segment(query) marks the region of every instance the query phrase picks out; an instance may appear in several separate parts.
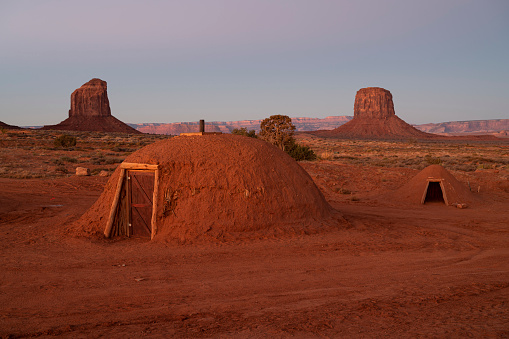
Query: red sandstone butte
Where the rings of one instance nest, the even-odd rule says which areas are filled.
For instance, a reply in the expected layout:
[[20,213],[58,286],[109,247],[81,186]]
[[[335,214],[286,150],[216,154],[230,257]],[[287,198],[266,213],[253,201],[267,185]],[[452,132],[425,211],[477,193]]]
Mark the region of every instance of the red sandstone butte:
[[396,116],[393,102],[392,95],[388,90],[377,87],[361,88],[356,94],[354,106],[354,118],[348,122],[331,131],[320,131],[314,133],[320,136],[331,137],[388,139],[411,138],[426,139],[434,137],[434,135],[420,131],[405,122]]
[[389,91],[382,88],[374,87],[360,89],[356,94],[354,106],[354,118],[364,118],[383,119],[387,117],[395,116],[394,106],[393,102],[392,95]]
[[41,129],[50,130],[63,130],[86,131],[114,132],[125,133],[142,133],[138,131],[112,116],[107,93],[107,82],[100,79],[94,78],[77,89],[71,95],[71,107],[69,111],[69,118],[56,125],[45,126]]
[[111,116],[111,112],[107,92],[107,85],[106,81],[94,78],[76,90],[71,94],[71,108],[69,111],[69,117],[78,116],[86,116],[90,117],[95,116],[100,116],[102,117]]

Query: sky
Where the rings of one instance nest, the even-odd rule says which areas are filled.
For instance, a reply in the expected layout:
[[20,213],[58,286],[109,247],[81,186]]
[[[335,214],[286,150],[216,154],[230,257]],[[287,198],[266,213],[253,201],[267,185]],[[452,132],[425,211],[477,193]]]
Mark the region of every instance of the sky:
[[131,1],[127,0],[0,0],[0,121],[13,125],[26,126],[57,124],[68,117],[71,93],[94,77],[107,81],[112,115],[127,123],[164,123],[188,121],[229,121],[262,119],[275,114],[302,117],[324,118],[328,116],[352,115],[356,91],[365,87],[382,87],[392,92],[396,114],[405,121],[415,124],[455,121],[509,118],[509,1],[503,0],[162,0]]

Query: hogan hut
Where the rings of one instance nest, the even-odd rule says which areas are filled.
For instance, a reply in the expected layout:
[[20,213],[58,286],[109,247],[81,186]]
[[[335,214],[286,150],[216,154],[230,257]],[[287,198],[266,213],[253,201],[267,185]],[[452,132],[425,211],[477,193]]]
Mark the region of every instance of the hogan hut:
[[79,221],[80,229],[89,234],[103,232],[107,237],[118,236],[138,237],[174,240],[178,242],[187,242],[199,238],[224,239],[237,238],[239,234],[253,234],[305,233],[322,228],[331,221],[335,226],[340,217],[330,206],[309,175],[300,165],[284,152],[264,141],[240,136],[218,135],[182,136],[160,141],[145,147],[127,157],[111,177],[99,199]]
[[440,165],[430,165],[420,172],[407,183],[393,194],[394,200],[403,201],[415,204],[425,204],[431,202],[440,202],[446,205],[463,206],[467,203],[472,203],[474,198],[469,188],[457,180],[453,175]]

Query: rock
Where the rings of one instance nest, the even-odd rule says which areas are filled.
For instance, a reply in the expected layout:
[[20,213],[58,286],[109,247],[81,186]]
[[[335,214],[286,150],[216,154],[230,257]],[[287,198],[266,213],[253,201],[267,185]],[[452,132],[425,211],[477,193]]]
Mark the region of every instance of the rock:
[[99,172],[99,176],[106,177],[110,175],[108,171],[102,170]]
[[354,106],[354,118],[370,118],[383,119],[391,116],[395,116],[394,106],[393,102],[392,95],[389,91],[378,87],[367,87],[359,90],[356,95]]
[[94,78],[77,89],[71,94],[71,107],[69,111],[69,117],[78,116],[85,116],[89,117],[100,116],[102,117],[111,116],[111,112],[107,92],[107,83],[100,79]]
[[90,170],[88,168],[82,167],[77,167],[76,170],[76,175],[79,176],[89,176],[90,174]]
[[348,122],[331,131],[319,131],[312,133],[319,136],[345,138],[374,139],[428,139],[434,137],[434,135],[422,132],[411,126],[395,115],[393,100],[392,95],[389,91],[378,87],[367,87],[359,90],[356,95],[354,106],[354,118]]
[[483,120],[461,121],[457,121],[437,123],[432,123],[414,126],[423,132],[432,133],[466,134],[465,135],[471,134],[490,133],[501,133],[507,135],[506,129],[509,129],[509,119],[494,119],[492,120]]
[[107,95],[107,83],[100,79],[94,78],[77,89],[71,95],[71,107],[69,111],[69,118],[56,125],[51,125],[45,126],[40,129],[47,130],[91,131],[108,132],[114,132],[136,134],[142,133],[112,116]]
[[505,130],[503,130],[495,134],[497,137],[504,138],[509,137],[509,132]]
[[[190,133],[199,131],[198,122],[183,122],[179,123],[153,123],[131,124],[131,126],[144,133],[153,134],[157,134],[178,135],[182,133]],[[314,118],[292,117],[292,122],[296,128],[296,131],[304,131],[331,130],[351,120],[353,116],[330,116],[322,119]],[[230,133],[234,129],[246,128],[248,130],[252,130],[259,131],[262,120],[225,121],[206,122],[206,131],[211,132],[215,132]]]
[[[496,136],[490,135],[448,136],[428,133],[418,129],[399,118],[395,113],[392,94],[388,90],[377,87],[369,87],[358,90],[355,98],[354,109],[354,118],[348,122],[330,131],[318,131],[310,133],[320,137],[324,137],[354,139],[382,139],[405,140],[433,139],[446,140],[497,140]],[[474,129],[481,127],[484,123],[472,123]],[[443,132],[448,130],[446,126],[441,126],[437,131]],[[506,119],[502,119],[499,125],[502,126]]]
[[7,124],[1,121],[0,122],[0,129],[21,129],[20,127]]

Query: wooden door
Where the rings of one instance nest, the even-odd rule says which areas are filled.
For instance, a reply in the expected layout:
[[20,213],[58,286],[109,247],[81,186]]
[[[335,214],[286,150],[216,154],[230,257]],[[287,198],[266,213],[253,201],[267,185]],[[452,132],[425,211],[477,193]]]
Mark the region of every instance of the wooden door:
[[148,238],[150,238],[152,233],[151,226],[153,203],[153,197],[155,173],[152,171],[146,171],[128,170],[129,194],[130,223],[129,232],[129,236]]

